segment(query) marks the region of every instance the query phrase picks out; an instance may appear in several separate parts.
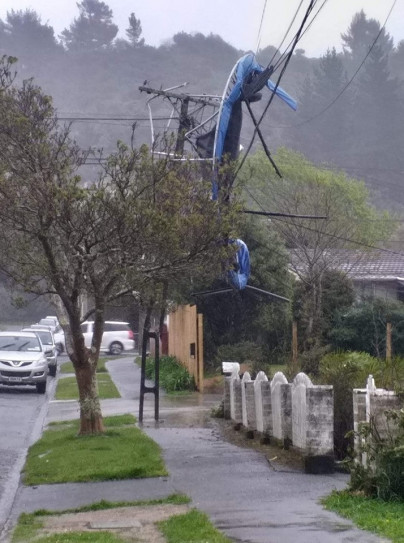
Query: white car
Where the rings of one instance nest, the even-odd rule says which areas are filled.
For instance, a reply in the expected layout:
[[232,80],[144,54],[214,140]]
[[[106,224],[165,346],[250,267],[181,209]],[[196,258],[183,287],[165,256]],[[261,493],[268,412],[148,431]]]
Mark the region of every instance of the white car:
[[48,361],[49,373],[50,376],[55,377],[57,372],[57,362],[58,350],[55,344],[53,333],[50,329],[45,329],[44,327],[32,325],[30,328],[23,328],[22,331],[24,332],[28,332],[32,331],[38,336],[42,344],[43,348],[46,352],[46,356]]
[[[59,355],[65,351],[65,334],[59,323],[55,329],[51,326],[43,324],[34,324],[30,327],[37,330],[42,329],[52,332],[56,349]],[[42,321],[46,319],[41,319]]]
[[47,377],[49,372],[47,355],[49,356],[52,351],[46,351],[39,338],[35,332],[27,332],[5,331],[0,333],[0,384],[11,386],[31,385],[36,387],[38,393],[43,394],[46,392]]
[[[104,324],[104,331],[100,350],[115,355],[121,354],[123,351],[132,350],[135,348],[134,334],[127,322],[115,321],[106,321]],[[86,321],[81,324],[81,326],[85,340],[85,344],[87,347],[91,347],[91,340],[92,340],[94,321]]]
[[41,326],[48,326],[52,331],[53,332],[60,326],[56,317],[47,317],[40,319],[40,320],[37,324]]

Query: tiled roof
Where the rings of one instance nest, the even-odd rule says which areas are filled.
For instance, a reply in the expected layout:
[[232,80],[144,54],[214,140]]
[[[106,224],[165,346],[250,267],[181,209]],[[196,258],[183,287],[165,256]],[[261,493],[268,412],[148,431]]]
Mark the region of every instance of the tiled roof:
[[[404,255],[391,253],[380,251],[365,252],[349,250],[330,250],[319,255],[317,261],[319,265],[327,263],[327,267],[345,272],[352,280],[404,280]],[[291,268],[299,271],[302,273],[307,265],[305,257],[299,255],[299,250],[290,250],[291,262]]]

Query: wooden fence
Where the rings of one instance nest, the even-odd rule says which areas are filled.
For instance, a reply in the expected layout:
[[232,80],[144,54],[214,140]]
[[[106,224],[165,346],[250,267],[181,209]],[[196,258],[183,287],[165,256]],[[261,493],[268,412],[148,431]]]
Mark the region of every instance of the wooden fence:
[[174,356],[185,366],[190,374],[194,377],[197,388],[200,392],[203,392],[204,369],[203,366],[203,315],[197,313],[196,305],[185,305],[177,307],[176,311],[170,313],[168,319],[168,351],[169,355]]

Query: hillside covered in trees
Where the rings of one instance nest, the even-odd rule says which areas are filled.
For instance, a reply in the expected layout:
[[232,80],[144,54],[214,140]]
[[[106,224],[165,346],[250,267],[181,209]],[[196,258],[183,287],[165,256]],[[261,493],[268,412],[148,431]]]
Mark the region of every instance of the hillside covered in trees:
[[[17,57],[17,79],[33,78],[53,99],[61,121],[73,122],[73,134],[83,149],[102,149],[106,155],[113,150],[118,139],[129,142],[134,127],[134,144],[150,143],[150,133],[146,105],[147,96],[139,92],[138,87],[146,81],[155,88],[167,88],[188,81],[185,92],[221,94],[231,68],[243,52],[226,43],[220,36],[179,33],[173,36],[171,41],[159,47],[150,47],[142,38],[141,22],[134,13],[128,15],[127,39],[117,38],[118,28],[113,21],[113,14],[107,4],[98,0],[84,0],[78,4],[78,15],[60,35],[56,37],[53,28],[41,20],[41,14],[31,10],[9,12],[4,21],[0,19],[0,53]],[[351,176],[365,181],[376,204],[400,211],[402,206],[401,185],[404,169],[404,88],[404,40],[396,44],[378,21],[368,18],[364,12],[359,12],[341,37],[343,52],[338,55],[332,44],[322,58],[307,58],[303,49],[296,49],[280,85],[299,101],[298,112],[294,113],[278,100],[274,100],[261,128],[271,149],[285,146],[301,152],[310,160],[346,171]],[[268,47],[258,52],[258,60],[265,65],[276,58],[275,47]],[[248,146],[253,128],[246,123],[242,133],[242,145]],[[266,101],[254,105],[259,115]],[[91,166],[86,166],[82,176],[91,175]]]

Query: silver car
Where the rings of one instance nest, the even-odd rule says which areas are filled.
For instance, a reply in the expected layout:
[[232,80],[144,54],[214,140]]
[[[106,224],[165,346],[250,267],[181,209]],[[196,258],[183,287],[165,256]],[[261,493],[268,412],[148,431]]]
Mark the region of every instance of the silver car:
[[50,376],[55,377],[57,370],[57,363],[58,351],[55,343],[53,334],[50,329],[43,328],[38,326],[33,325],[29,328],[25,328],[21,330],[27,332],[33,331],[38,336],[46,353],[45,353],[48,361],[49,373]]
[[46,387],[48,371],[48,361],[46,357],[46,353],[37,335],[33,332],[25,332],[5,331],[0,333],[0,385],[16,386],[27,385],[36,386],[37,392],[43,395],[46,391]]

